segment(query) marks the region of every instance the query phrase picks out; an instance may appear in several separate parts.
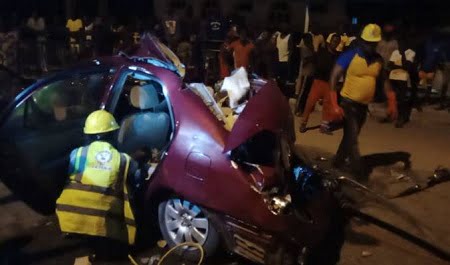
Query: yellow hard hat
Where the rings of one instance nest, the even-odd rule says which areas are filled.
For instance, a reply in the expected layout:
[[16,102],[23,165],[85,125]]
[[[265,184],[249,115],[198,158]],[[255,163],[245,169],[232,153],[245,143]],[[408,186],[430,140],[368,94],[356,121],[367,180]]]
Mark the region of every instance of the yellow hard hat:
[[376,24],[369,24],[365,26],[362,32],[361,37],[364,40],[368,42],[377,42],[381,41],[382,38],[381,33],[381,27]]
[[98,134],[110,132],[116,130],[120,128],[112,114],[104,110],[99,110],[92,112],[87,118],[85,123],[84,132],[86,134]]

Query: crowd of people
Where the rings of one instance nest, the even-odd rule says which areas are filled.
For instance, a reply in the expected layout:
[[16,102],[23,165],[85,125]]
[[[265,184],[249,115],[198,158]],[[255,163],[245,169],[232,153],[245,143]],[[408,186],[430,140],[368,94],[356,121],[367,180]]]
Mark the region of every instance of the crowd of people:
[[[168,45],[179,57],[186,67],[187,72],[186,81],[212,83],[229,75],[235,69],[242,67],[263,77],[277,79],[283,92],[290,97],[298,97],[296,114],[303,115],[303,125],[307,124],[308,118],[316,102],[322,102],[332,68],[338,56],[359,43],[358,29],[354,26],[341,26],[329,34],[316,32],[316,25],[310,27],[310,32],[302,33],[289,27],[288,23],[281,22],[267,28],[247,27],[239,17],[222,17],[217,9],[206,10],[202,19],[195,19],[192,8],[187,8],[182,15],[172,8],[158,21],[137,18],[119,19],[112,17],[71,17],[64,22],[57,16],[50,21],[34,12],[20,23],[14,14],[0,20],[0,62],[3,66],[20,73],[36,72],[43,73],[48,71],[48,65],[63,66],[80,59],[116,54],[130,45],[137,44],[142,33],[150,31]],[[449,74],[448,42],[437,34],[433,34],[420,38],[412,31],[412,27],[403,27],[386,24],[383,29],[383,38],[377,45],[376,50],[383,60],[383,68],[391,81],[398,100],[400,116],[395,125],[400,128],[409,121],[412,108],[416,107],[421,111],[421,102],[416,95],[419,87],[426,91],[424,101],[429,103],[431,93],[437,90],[441,92],[438,109],[449,109],[447,97]],[[331,117],[324,116],[324,121],[329,121]],[[340,79],[338,85],[342,86],[344,80]]]

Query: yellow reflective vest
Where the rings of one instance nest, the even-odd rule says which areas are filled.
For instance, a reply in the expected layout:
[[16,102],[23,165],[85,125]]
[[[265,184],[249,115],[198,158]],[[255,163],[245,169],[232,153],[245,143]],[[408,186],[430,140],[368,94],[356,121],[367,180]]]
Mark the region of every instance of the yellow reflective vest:
[[128,155],[119,153],[110,143],[96,141],[87,146],[76,149],[71,152],[69,170],[70,180],[57,201],[56,212],[62,232],[106,237],[134,244],[136,229],[134,217],[130,204],[127,185],[127,177],[131,159]]

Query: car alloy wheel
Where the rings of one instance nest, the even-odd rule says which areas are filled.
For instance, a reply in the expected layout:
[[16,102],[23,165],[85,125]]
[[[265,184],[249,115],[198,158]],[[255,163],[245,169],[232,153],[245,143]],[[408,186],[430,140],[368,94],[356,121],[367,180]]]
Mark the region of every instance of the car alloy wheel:
[[[158,218],[161,231],[164,238],[168,243],[171,248],[182,243],[189,242],[197,243],[201,245],[207,257],[214,255],[220,243],[220,236],[208,217],[208,212],[204,209],[188,201],[177,198],[173,198],[162,202],[159,205]],[[178,253],[190,260],[197,261],[199,257],[199,251],[194,248],[182,248]]]
[[164,223],[171,239],[177,244],[188,242],[193,242],[202,245],[205,243],[208,234],[209,222],[204,213],[196,206],[185,200],[183,201],[176,199],[170,199],[165,207],[165,221]]

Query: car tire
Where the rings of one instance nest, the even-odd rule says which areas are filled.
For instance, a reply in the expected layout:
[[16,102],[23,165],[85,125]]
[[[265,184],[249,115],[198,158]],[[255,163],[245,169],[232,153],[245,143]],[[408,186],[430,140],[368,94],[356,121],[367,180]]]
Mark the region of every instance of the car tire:
[[[167,200],[160,203],[158,209],[158,217],[159,225],[163,238],[171,248],[176,246],[182,243],[189,242],[197,243],[201,245],[204,251],[206,258],[213,256],[217,251],[220,241],[220,236],[208,217],[208,212],[204,209],[186,200],[175,198]],[[177,250],[177,254],[190,261],[197,262],[200,257],[200,251],[194,248],[181,248]]]

